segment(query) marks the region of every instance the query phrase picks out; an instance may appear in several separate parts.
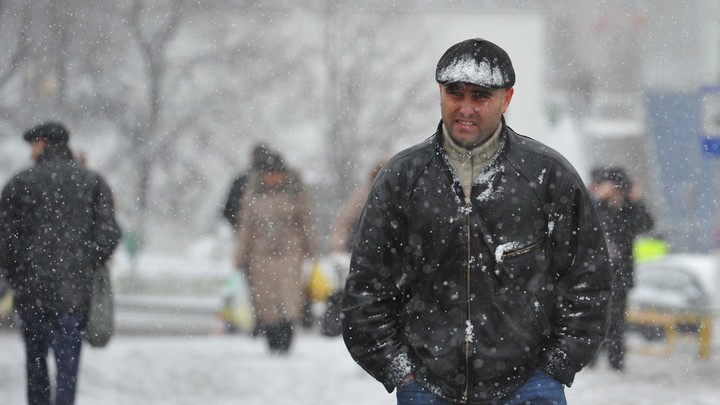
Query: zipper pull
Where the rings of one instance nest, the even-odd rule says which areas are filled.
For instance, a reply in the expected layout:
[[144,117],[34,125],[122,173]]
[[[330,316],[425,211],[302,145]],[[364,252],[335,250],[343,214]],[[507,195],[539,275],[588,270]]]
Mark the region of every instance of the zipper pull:
[[465,198],[465,205],[461,210],[464,215],[468,216],[472,211],[472,205],[469,198]]

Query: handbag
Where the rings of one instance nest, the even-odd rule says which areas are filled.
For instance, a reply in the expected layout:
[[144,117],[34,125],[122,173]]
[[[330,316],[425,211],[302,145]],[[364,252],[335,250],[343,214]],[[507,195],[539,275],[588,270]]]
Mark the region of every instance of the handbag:
[[342,314],[343,286],[349,270],[350,264],[350,255],[335,253],[331,259],[331,266],[334,271],[336,289],[328,298],[326,304],[326,309],[321,320],[321,332],[324,336],[333,337],[341,335],[343,331],[342,326],[343,312]]
[[341,291],[332,294],[327,301],[327,308],[321,320],[321,333],[325,336],[334,337],[342,334],[342,318],[343,316],[341,306],[343,296],[343,292]]
[[87,317],[87,322],[84,334],[85,339],[92,347],[104,347],[109,341],[114,332],[114,302],[112,290],[110,273],[107,266],[104,264],[94,270],[93,275],[90,300]]

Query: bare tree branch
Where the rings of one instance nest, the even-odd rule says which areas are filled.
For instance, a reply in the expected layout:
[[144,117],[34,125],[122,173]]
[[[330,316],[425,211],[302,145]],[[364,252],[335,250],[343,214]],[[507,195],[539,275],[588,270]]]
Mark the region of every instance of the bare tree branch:
[[[29,40],[26,29],[30,21],[30,15],[28,3],[25,3],[22,8],[21,16],[22,22],[18,37],[8,62],[8,69],[0,74],[0,88],[4,87],[20,68],[21,62],[27,54],[29,46]],[[3,1],[0,5],[0,16],[4,15],[6,5]]]

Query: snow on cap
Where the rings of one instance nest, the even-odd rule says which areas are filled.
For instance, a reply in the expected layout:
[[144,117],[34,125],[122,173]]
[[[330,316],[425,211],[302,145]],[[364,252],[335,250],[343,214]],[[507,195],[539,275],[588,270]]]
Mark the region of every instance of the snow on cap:
[[450,47],[439,60],[436,70],[436,81],[441,84],[447,84],[459,82],[474,84],[482,87],[495,89],[500,88],[511,88],[515,82],[515,73],[509,56],[503,49],[493,43],[483,39],[478,38],[465,40]]

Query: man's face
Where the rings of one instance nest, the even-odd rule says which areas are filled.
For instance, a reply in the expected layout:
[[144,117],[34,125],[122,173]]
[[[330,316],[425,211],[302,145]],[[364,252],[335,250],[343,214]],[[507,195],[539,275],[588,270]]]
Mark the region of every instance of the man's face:
[[44,139],[40,139],[30,143],[31,149],[31,159],[36,162],[40,159],[39,158],[46,146],[46,142]]
[[513,96],[514,89],[490,89],[467,83],[453,83],[445,85],[440,84],[441,112],[443,121],[452,139],[461,146],[471,149],[481,144],[491,136],[500,124],[502,115],[507,109]]
[[618,184],[610,180],[605,180],[598,183],[594,188],[594,192],[596,196],[599,200],[604,201],[608,203],[613,206],[621,206],[624,201],[625,196],[625,192],[620,188]]
[[284,177],[284,173],[280,171],[272,171],[267,173],[263,174],[262,179],[263,183],[271,187],[275,187],[276,186],[282,181]]

